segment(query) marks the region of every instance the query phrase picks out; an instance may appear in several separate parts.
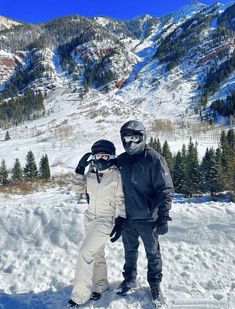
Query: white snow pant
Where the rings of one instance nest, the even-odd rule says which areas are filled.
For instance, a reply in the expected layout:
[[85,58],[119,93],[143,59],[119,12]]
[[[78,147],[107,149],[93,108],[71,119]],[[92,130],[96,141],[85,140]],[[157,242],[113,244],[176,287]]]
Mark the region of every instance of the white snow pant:
[[107,271],[107,267],[105,257],[105,251],[104,253],[105,244],[108,239],[113,227],[114,221],[113,217],[104,217],[94,218],[94,216],[90,214],[86,213],[84,222],[85,226],[85,232],[86,236],[80,250],[76,266],[75,276],[71,299],[78,304],[83,304],[89,300],[92,291],[100,293],[104,292],[108,288]]

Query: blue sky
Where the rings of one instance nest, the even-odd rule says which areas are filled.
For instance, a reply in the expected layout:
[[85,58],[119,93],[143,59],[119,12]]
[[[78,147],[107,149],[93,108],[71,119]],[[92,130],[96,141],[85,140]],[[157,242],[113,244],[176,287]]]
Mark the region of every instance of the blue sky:
[[[92,16],[103,15],[118,18],[128,19],[146,13],[157,16],[164,15],[179,8],[184,5],[190,3],[190,0],[114,0],[0,0],[0,15],[6,16],[28,22],[39,22],[48,20],[60,16],[72,14],[78,14],[84,16]],[[214,0],[203,0],[202,3],[211,4],[215,2]],[[232,0],[223,0],[221,2],[228,2]]]

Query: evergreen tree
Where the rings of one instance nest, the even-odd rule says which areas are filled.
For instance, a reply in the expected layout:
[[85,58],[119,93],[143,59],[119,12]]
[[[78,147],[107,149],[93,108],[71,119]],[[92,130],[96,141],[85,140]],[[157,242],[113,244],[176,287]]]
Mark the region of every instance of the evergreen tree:
[[6,165],[5,160],[3,159],[0,166],[0,183],[5,184],[7,183],[8,173]]
[[156,146],[155,150],[160,154],[162,155],[162,148],[159,138],[157,138],[156,142]]
[[173,158],[172,154],[170,150],[170,148],[167,141],[165,141],[163,145],[162,151],[162,155],[165,159],[167,163],[169,169],[172,174],[173,171]]
[[185,163],[183,159],[182,155],[180,151],[178,151],[174,161],[173,176],[173,180],[175,191],[178,193],[186,194],[185,187],[186,189],[186,176]]
[[230,149],[228,142],[226,134],[227,133],[223,130],[220,137],[220,147],[222,154],[222,164],[225,172],[227,170],[227,166],[229,157],[229,147]]
[[202,161],[201,167],[201,171],[203,176],[203,191],[206,192],[210,192],[212,196],[216,193],[223,190],[223,174],[221,162],[221,153],[219,149],[216,150],[216,152],[211,148],[212,149],[207,150],[205,155]]
[[233,164],[233,176],[232,181],[233,191],[235,194],[235,159],[234,157]]
[[162,154],[162,150],[161,145],[159,138],[156,139],[156,138],[151,137],[150,140],[149,144],[150,146],[151,147],[155,150],[160,154]]
[[183,144],[182,147],[181,153],[183,162],[186,163],[187,157],[187,152],[185,144]]
[[48,157],[47,154],[43,156],[42,157],[39,164],[39,177],[46,180],[49,180],[51,176],[50,172],[49,163]]
[[189,142],[187,155],[186,160],[186,168],[187,180],[186,195],[192,197],[193,194],[199,193],[200,190],[201,180],[200,165],[199,165],[197,148],[196,147],[190,137],[190,142]]
[[7,141],[11,139],[11,138],[8,131],[7,131],[5,135],[5,141]]
[[35,162],[35,158],[33,152],[30,150],[27,154],[26,159],[26,163],[25,167],[23,171],[24,175],[29,178],[32,179],[36,177],[37,177],[38,171],[37,172],[37,167]]
[[14,166],[12,170],[12,176],[13,180],[18,181],[22,179],[23,175],[23,173],[19,159],[17,158],[15,161]]
[[206,152],[202,160],[200,167],[202,178],[201,188],[202,192],[206,193],[207,192],[210,190],[210,181],[211,183],[210,174],[213,163],[213,159],[214,153],[210,148],[210,151],[207,147]]
[[155,140],[152,136],[150,139],[149,146],[153,148],[154,150],[155,148]]
[[[235,134],[233,129],[229,129],[227,133],[227,137],[228,145],[229,145],[231,149],[235,151]],[[234,155],[235,157],[235,152]]]
[[[232,143],[231,139],[228,143],[228,139],[227,136],[225,132],[226,131],[222,131],[220,139],[221,158],[221,162],[223,170],[224,179],[225,189],[229,190],[234,188],[232,187],[233,177],[233,166],[234,154],[234,150],[230,147],[229,142]],[[230,138],[230,134],[229,137]]]
[[213,197],[214,193],[223,191],[224,186],[223,182],[224,182],[223,178],[223,174],[221,160],[221,152],[219,148],[218,148],[215,153],[212,160],[212,165],[210,175],[211,181],[210,192]]
[[[230,148],[230,152],[229,165],[229,173],[230,181],[229,179],[230,186],[229,190],[235,191],[235,183],[234,179],[235,171],[235,134],[233,129],[229,129],[227,133],[227,138],[228,144]],[[235,96],[234,97],[235,99]]]

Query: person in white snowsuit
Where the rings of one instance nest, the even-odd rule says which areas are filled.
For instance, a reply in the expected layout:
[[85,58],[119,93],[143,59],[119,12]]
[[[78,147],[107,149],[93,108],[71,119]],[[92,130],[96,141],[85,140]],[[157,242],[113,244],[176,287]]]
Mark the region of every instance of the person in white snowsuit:
[[[82,304],[86,303],[89,299],[98,300],[104,291],[108,289],[107,269],[104,250],[106,241],[109,240],[110,236],[114,236],[110,241],[114,241],[120,237],[123,225],[126,217],[125,208],[124,197],[121,178],[119,170],[115,167],[115,147],[112,142],[105,140],[99,140],[91,148],[92,153],[85,154],[81,159],[76,169],[76,178],[74,182],[78,193],[86,193],[88,202],[88,207],[85,213],[84,223],[85,227],[85,238],[79,252],[75,274],[74,284],[71,297],[66,308],[77,308]],[[85,167],[90,165],[88,173],[84,176]],[[88,160],[92,154],[92,160]]]

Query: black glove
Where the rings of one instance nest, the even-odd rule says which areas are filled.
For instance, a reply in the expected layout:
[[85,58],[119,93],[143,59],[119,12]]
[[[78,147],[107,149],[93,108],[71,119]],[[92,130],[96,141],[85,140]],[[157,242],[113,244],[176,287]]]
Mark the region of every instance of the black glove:
[[123,226],[125,222],[126,219],[122,217],[117,217],[115,220],[115,224],[113,229],[110,235],[110,237],[115,236],[109,240],[111,240],[111,242],[114,242],[119,239],[122,234]]
[[75,170],[75,173],[82,175],[84,175],[85,170],[86,166],[88,166],[90,164],[91,160],[88,161],[88,159],[92,154],[93,153],[89,152],[85,154],[80,160]]
[[160,218],[155,221],[153,227],[154,232],[159,235],[163,235],[167,233],[168,231],[168,223],[166,222],[171,221],[173,220],[169,217],[165,217],[167,218],[161,218],[160,220]]
[[168,231],[168,223],[166,222],[164,223],[158,224],[154,229],[155,232],[159,235],[163,235],[167,233]]

